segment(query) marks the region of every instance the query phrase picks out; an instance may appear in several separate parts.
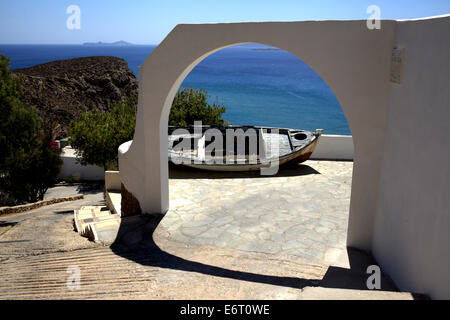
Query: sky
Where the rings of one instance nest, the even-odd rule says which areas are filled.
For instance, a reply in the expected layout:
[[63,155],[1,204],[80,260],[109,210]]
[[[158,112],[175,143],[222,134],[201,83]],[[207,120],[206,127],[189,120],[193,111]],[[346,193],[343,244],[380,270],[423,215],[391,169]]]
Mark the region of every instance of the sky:
[[[122,40],[136,44],[159,44],[178,23],[209,23],[275,21],[332,20],[366,19],[371,15],[366,12],[369,5],[377,5],[380,9],[381,19],[409,19],[446,14],[450,14],[450,0],[277,0],[67,0],[0,0],[0,44],[77,44],[85,42],[110,42]],[[67,8],[74,4],[80,8],[79,28],[68,29],[67,22],[73,12],[67,13]]]

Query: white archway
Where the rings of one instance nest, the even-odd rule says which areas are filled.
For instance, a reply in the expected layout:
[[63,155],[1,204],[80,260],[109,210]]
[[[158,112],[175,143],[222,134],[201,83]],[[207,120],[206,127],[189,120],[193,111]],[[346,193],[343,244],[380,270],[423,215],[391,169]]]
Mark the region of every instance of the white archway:
[[119,148],[119,160],[121,180],[125,188],[139,204],[144,213],[165,213],[169,206],[168,194],[167,131],[168,117],[172,101],[183,80],[195,66],[207,56],[221,49],[238,44],[254,42],[262,43],[282,49],[298,57],[316,71],[333,91],[343,110],[352,132],[355,148],[351,201],[347,244],[362,249],[371,249],[373,218],[375,214],[377,200],[388,103],[390,54],[394,37],[395,21],[384,21],[382,30],[370,30],[366,28],[366,21],[324,21],[190,25],[178,25],[152,53],[139,70],[139,98],[136,128],[133,142],[126,143]]

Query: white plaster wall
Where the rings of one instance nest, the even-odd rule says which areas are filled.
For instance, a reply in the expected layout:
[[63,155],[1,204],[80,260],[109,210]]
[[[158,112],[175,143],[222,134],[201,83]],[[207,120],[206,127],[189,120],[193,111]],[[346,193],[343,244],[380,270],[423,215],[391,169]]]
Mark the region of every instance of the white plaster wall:
[[96,181],[104,179],[104,171],[102,167],[92,165],[88,165],[84,166],[77,162],[76,158],[75,151],[69,147],[65,147],[61,155],[61,158],[63,161],[60,174],[60,178],[66,178],[72,175],[76,180]]
[[354,149],[353,140],[352,136],[346,135],[322,135],[312,155],[311,154],[311,159],[324,160],[353,160],[354,154]]
[[397,23],[395,44],[405,48],[405,56],[403,70],[403,83],[399,85],[391,84],[390,89],[390,99],[383,164],[379,203],[373,233],[373,253],[377,261],[402,290],[429,294],[432,298],[443,299],[450,299],[450,16],[428,20],[406,21]]
[[104,172],[105,186],[105,190],[110,191],[121,191],[121,186],[120,175],[119,171],[111,171],[109,170]]

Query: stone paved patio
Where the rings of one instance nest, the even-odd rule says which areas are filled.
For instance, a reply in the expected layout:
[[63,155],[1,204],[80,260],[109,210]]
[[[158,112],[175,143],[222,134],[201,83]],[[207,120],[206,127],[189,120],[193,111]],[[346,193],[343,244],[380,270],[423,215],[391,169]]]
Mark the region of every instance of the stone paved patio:
[[170,210],[162,220],[156,234],[164,233],[169,239],[188,245],[205,245],[244,251],[293,256],[313,262],[331,264],[346,256],[346,235],[349,207],[353,162],[319,161],[308,161],[296,168],[280,171],[278,175],[273,177],[262,177],[258,175],[221,173],[171,171],[170,188]]

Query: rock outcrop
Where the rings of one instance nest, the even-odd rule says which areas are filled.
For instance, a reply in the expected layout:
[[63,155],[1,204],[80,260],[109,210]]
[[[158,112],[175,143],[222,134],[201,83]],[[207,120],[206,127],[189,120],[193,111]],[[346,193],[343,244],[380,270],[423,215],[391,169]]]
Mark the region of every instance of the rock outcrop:
[[89,57],[55,61],[26,68],[12,70],[13,74],[23,77],[21,99],[23,103],[34,106],[38,109],[43,121],[44,129],[51,131],[54,138],[62,138],[67,136],[70,121],[77,118],[84,109],[107,111],[112,104],[125,101],[130,97],[137,97],[138,87],[137,79],[128,67],[127,63],[124,59],[106,56]]

